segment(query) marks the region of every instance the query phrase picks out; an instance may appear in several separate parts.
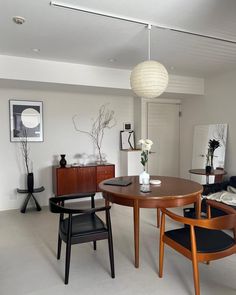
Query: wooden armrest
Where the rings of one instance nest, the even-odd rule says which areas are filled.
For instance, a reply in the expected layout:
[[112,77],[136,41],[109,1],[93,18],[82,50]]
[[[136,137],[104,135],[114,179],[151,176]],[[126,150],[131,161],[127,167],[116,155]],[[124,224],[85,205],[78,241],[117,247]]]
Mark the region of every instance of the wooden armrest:
[[58,197],[54,197],[54,199],[58,202],[59,202],[75,199],[90,197],[94,197],[96,193],[94,192],[90,192],[92,193],[80,193],[76,194],[64,195]]
[[[70,195],[63,196],[57,197],[53,197],[49,199],[49,203],[51,212],[56,213],[67,213],[71,214],[80,213],[85,213],[84,210],[78,209],[74,209],[65,207],[65,201],[74,199],[78,199],[86,197],[91,197],[92,199],[95,195],[95,193],[80,193],[82,194]],[[94,212],[90,212],[90,213],[94,213],[95,211]],[[91,210],[93,210],[92,208]],[[86,211],[88,211],[87,209]]]
[[236,217],[236,211],[232,209],[234,212],[227,215],[213,218],[209,219],[193,219],[181,216],[178,215],[166,209],[162,208],[161,211],[172,219],[178,222],[189,225],[194,226],[196,226],[211,229],[231,229],[235,227]]
[[[62,201],[61,199],[63,199],[60,197],[53,197],[49,199],[50,211],[53,213],[58,213],[77,214],[92,214],[101,211],[109,210],[111,207],[112,206],[98,207],[99,208],[83,209],[71,208],[64,206],[64,205],[65,196]],[[75,196],[74,197],[75,199]]]
[[236,210],[228,205],[227,204],[223,204],[223,203],[212,200],[210,200],[206,199],[206,203],[207,205],[223,211],[228,214],[236,214]]

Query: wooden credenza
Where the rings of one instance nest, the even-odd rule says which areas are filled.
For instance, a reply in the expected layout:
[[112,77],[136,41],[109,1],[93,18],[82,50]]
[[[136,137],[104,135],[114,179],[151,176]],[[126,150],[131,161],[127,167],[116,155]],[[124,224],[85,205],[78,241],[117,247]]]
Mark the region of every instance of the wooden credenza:
[[115,177],[115,164],[108,164],[100,165],[92,164],[84,166],[72,167],[67,167],[63,168],[54,166],[53,169],[53,191],[56,196],[71,194],[93,192],[99,192],[98,184],[103,180]]

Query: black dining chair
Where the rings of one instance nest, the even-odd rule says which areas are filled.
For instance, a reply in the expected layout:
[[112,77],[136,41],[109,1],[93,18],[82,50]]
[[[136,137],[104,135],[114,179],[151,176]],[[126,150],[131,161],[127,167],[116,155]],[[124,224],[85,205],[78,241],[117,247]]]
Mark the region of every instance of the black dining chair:
[[[64,196],[56,197],[49,198],[50,210],[53,213],[60,213],[59,223],[58,240],[57,259],[60,259],[61,253],[61,249],[62,239],[66,244],[65,281],[65,284],[68,284],[69,278],[69,274],[71,251],[71,245],[76,244],[82,243],[93,242],[94,251],[96,248],[96,241],[99,240],[108,239],[109,252],[111,273],[111,277],[115,278],[114,262],[113,245],[111,224],[110,215],[110,206],[95,208],[94,203],[94,194],[88,194],[81,194]],[[64,204],[69,200],[73,200],[85,197],[91,197],[92,208],[86,209],[85,210],[75,208],[74,209],[75,205]],[[106,220],[105,224],[95,213],[105,211]],[[68,217],[64,216],[68,213]]]

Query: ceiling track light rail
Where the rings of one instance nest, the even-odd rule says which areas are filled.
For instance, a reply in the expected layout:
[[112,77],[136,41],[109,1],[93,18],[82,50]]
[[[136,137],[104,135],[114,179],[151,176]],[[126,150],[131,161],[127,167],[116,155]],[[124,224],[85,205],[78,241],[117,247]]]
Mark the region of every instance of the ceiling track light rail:
[[83,8],[65,3],[56,1],[51,1],[50,4],[51,6],[72,10],[79,11],[85,13],[101,16],[119,20],[125,21],[142,25],[147,26],[152,25],[150,26],[155,27],[159,29],[169,30],[174,32],[186,34],[199,37],[211,39],[217,41],[226,42],[232,44],[236,44],[236,41],[228,39],[221,38],[209,35],[202,34],[184,30],[170,27],[163,26],[158,24],[154,23],[145,22],[145,21],[133,18],[128,18],[118,15],[112,14],[108,14],[100,11],[88,9]]

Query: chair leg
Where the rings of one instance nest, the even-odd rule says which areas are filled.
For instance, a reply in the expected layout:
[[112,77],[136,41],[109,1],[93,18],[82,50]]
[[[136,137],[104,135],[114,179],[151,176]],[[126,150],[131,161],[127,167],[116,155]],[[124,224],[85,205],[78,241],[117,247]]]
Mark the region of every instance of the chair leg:
[[93,249],[96,250],[97,249],[97,245],[96,241],[93,241]]
[[70,261],[71,255],[71,241],[68,241],[66,244],[66,257],[65,272],[65,284],[68,284],[69,278]]
[[68,221],[68,230],[67,234],[66,251],[66,256],[65,273],[65,284],[68,284],[69,278],[70,261],[71,255],[71,242],[72,226],[72,214],[69,214]]
[[108,234],[108,238],[109,254],[110,260],[111,276],[113,278],[115,278],[114,260],[113,244],[112,238],[112,234],[109,230]]
[[196,239],[195,236],[194,227],[192,226],[190,226],[191,240],[192,259],[193,273],[194,283],[195,291],[195,295],[200,295],[200,291],[199,276],[198,262],[197,257]]
[[160,208],[157,208],[157,228],[161,227],[160,226]]
[[163,274],[164,255],[164,243],[163,239],[165,228],[165,214],[162,214],[161,219],[160,237],[159,252],[159,277],[162,278]]
[[95,208],[95,203],[94,196],[91,196],[91,208]]
[[193,269],[193,273],[194,283],[195,291],[195,295],[200,295],[200,290],[199,279],[199,275],[198,264],[197,259],[192,258],[194,259],[192,261]]
[[60,236],[60,234],[58,234],[58,242],[57,257],[58,261],[59,260],[61,256],[61,250],[62,240]]
[[106,211],[106,220],[108,232],[108,238],[109,254],[110,260],[111,276],[113,278],[115,278],[115,274],[114,261],[114,257],[113,244],[112,231],[111,226],[110,213],[108,208]]

